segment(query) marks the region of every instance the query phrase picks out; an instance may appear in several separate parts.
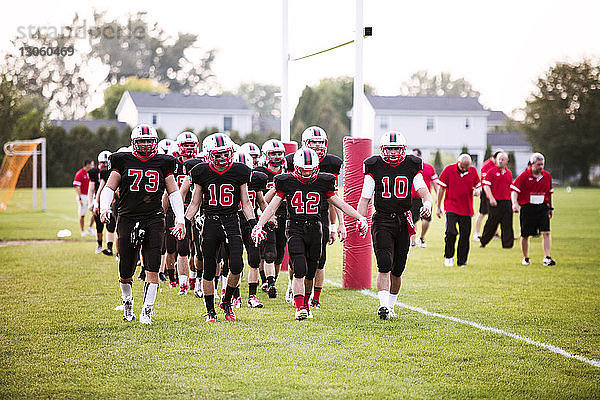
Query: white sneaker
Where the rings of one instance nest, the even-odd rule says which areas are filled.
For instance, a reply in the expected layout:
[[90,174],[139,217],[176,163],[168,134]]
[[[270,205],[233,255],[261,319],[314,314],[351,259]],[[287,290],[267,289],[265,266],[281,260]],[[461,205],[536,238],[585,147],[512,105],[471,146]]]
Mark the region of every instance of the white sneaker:
[[140,323],[148,325],[152,324],[152,308],[150,307],[144,307],[140,315]]
[[454,263],[453,262],[453,258],[446,258],[445,257],[444,262],[445,267],[453,267]]
[[427,245],[424,238],[420,238],[418,239],[419,243],[418,241],[420,247],[422,248],[426,248],[427,246]]
[[479,233],[474,233],[473,235],[473,239],[471,240],[478,242],[480,241],[481,237]]
[[308,311],[305,309],[297,309],[295,313],[295,319],[298,320],[303,320],[308,318]]
[[129,322],[133,321],[135,319],[134,310],[134,301],[133,297],[129,297],[124,301],[123,302],[123,320]]
[[292,290],[292,285],[288,284],[288,285],[285,297],[285,301],[288,303],[293,303],[294,299],[293,288]]
[[248,300],[247,305],[249,308],[263,308],[263,304],[260,301],[256,296],[252,295],[253,296],[249,296]]
[[543,265],[546,266],[552,266],[556,265],[555,259],[554,261],[551,257],[545,257],[543,260]]
[[88,227],[87,230],[87,234],[91,236],[93,236],[95,234],[94,230],[90,227]]
[[524,257],[521,263],[521,264],[525,266],[530,265],[531,263],[530,259],[528,257]]
[[390,317],[390,313],[388,307],[384,306],[380,306],[377,311],[377,313],[380,319],[384,320],[388,320]]
[[98,246],[95,251],[95,254],[99,254],[102,253],[103,249],[101,246]]

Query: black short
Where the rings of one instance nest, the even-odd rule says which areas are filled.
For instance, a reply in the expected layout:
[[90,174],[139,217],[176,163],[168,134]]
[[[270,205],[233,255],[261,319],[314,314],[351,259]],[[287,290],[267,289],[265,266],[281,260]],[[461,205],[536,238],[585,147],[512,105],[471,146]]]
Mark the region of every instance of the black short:
[[550,220],[548,212],[549,210],[548,206],[545,204],[526,204],[521,207],[520,218],[521,237],[538,236],[542,232],[550,232]]
[[486,195],[484,190],[481,190],[480,198],[480,202],[479,213],[483,215],[487,215],[489,213],[489,209],[490,205],[489,204],[489,200]]
[[120,216],[117,224],[119,263],[119,272],[121,278],[126,279],[131,278],[134,274],[140,250],[140,247],[136,247],[131,242],[131,235],[137,222],[139,222],[139,227],[144,230],[144,238],[141,245],[141,251],[145,269],[150,272],[158,272],[161,264],[161,249],[164,233],[164,216],[153,216],[146,218],[138,218],[136,219]]
[[409,236],[406,218],[403,213],[389,215],[376,212],[373,216],[372,230],[371,232],[374,250],[377,262],[379,272],[384,273],[390,272],[397,277],[401,276],[405,268],[409,247]]
[[290,262],[293,268],[294,278],[305,278],[309,280],[313,280],[321,258],[322,240],[323,234],[321,221],[312,221],[308,222],[304,221],[288,220],[286,224],[286,233],[288,250]]
[[420,197],[418,198],[412,198],[411,207],[411,211],[413,222],[414,223],[415,223],[420,219],[422,219],[431,222],[431,214],[429,217],[425,218],[420,217],[420,210],[423,205],[422,200]]

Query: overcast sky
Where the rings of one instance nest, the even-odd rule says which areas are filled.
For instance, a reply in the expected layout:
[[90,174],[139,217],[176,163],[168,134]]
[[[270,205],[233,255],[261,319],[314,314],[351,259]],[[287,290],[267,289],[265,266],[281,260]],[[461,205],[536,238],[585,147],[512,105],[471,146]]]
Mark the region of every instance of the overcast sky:
[[[375,87],[379,95],[397,95],[401,84],[415,71],[424,70],[434,73],[449,71],[454,78],[465,77],[481,95],[481,101],[486,107],[508,113],[525,105],[525,100],[534,88],[534,81],[556,61],[577,61],[586,56],[598,61],[600,54],[600,32],[598,25],[600,0],[507,0],[503,1],[429,0],[411,1],[389,0],[364,0],[364,25],[373,27],[373,36],[364,42],[364,81]],[[60,2],[38,1],[9,2],[0,15],[0,49],[7,49],[11,38],[16,37],[18,26],[39,25],[67,26],[76,11],[91,24],[93,8],[107,10],[110,17],[140,10],[144,10],[169,33],[188,32],[199,35],[198,44],[203,49],[216,48],[218,52],[213,69],[223,90],[234,90],[242,82],[254,81],[281,84],[281,0],[257,0],[163,1],[159,2],[110,0],[96,1],[66,0]],[[293,58],[354,39],[354,0],[289,0],[289,48]],[[317,83],[323,78],[354,74],[354,50],[352,45],[290,65],[290,91],[292,112],[303,87]]]

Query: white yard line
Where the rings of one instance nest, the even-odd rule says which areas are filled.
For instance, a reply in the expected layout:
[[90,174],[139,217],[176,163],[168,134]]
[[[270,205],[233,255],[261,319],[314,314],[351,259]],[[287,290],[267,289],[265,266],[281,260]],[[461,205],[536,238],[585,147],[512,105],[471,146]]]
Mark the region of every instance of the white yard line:
[[[596,367],[600,367],[600,361],[588,358],[578,355],[570,353],[559,347],[545,343],[499,329],[490,327],[474,322],[434,312],[431,312],[422,308],[409,305],[398,301],[396,304],[404,308],[429,316],[436,317],[467,325],[471,326],[478,329],[508,336],[512,338],[550,351],[564,356],[566,357],[575,359]],[[377,294],[370,290],[365,289],[360,291],[361,294],[377,299],[378,298]],[[342,289],[342,284],[329,280],[324,280],[329,284]]]

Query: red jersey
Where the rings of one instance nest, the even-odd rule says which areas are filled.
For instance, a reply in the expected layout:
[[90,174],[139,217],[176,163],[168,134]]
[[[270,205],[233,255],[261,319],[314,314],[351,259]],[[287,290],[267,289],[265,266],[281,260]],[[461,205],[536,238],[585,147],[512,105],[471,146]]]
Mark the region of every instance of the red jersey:
[[84,168],[81,168],[76,174],[73,182],[73,186],[79,186],[82,195],[87,195],[89,186],[90,180],[88,173]]
[[518,193],[518,205],[533,204],[540,204],[544,202],[550,205],[550,197],[553,192],[552,181],[550,174],[543,169],[542,172],[538,177],[534,177],[530,169],[527,169],[517,177],[512,185],[510,186],[512,190]]
[[454,213],[465,216],[473,216],[473,190],[480,185],[479,175],[476,168],[472,166],[465,172],[460,171],[457,163],[446,166],[437,181],[440,186],[446,189],[444,204],[444,211]]
[[487,175],[482,179],[482,184],[491,187],[492,196],[497,200],[509,200],[510,196],[512,180],[512,175],[511,171],[507,168],[501,169],[495,166],[487,171]]
[[[431,182],[437,180],[438,177],[436,172],[433,166],[424,162],[423,163],[422,175],[428,190],[430,191],[430,188]],[[419,194],[415,191],[414,187],[411,187],[411,189],[412,197],[416,199],[419,198]]]
[[493,158],[491,156],[489,159],[485,161],[481,168],[481,179],[485,178],[487,174],[488,170],[496,166],[496,165]]

